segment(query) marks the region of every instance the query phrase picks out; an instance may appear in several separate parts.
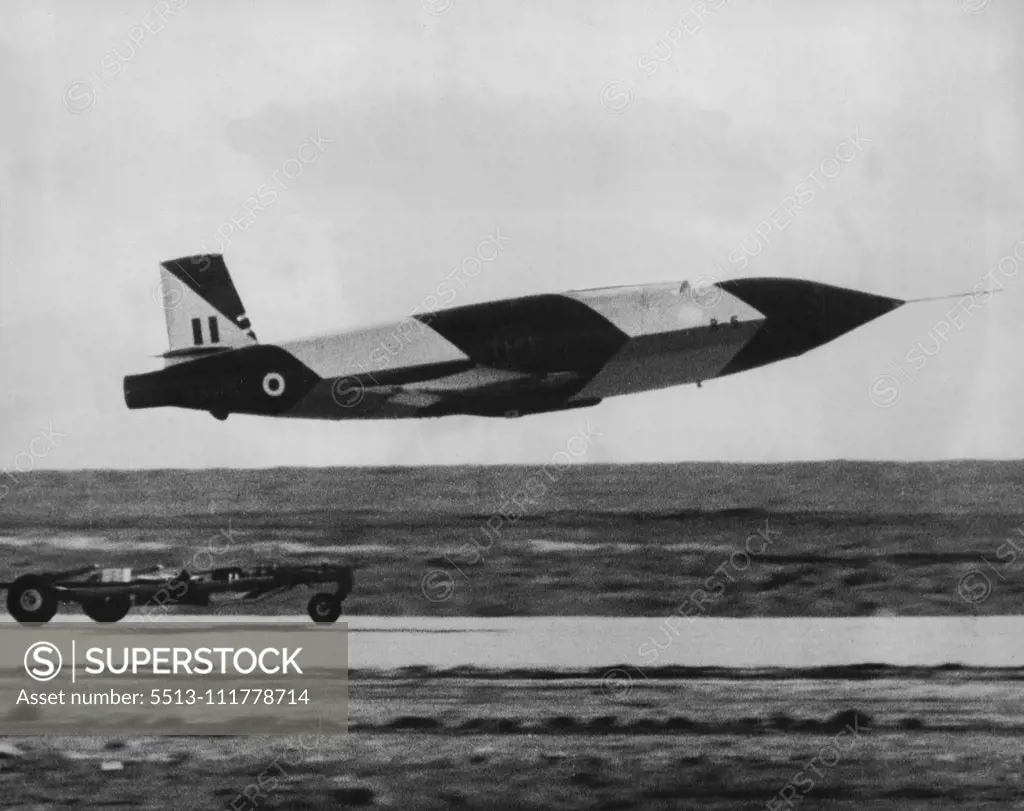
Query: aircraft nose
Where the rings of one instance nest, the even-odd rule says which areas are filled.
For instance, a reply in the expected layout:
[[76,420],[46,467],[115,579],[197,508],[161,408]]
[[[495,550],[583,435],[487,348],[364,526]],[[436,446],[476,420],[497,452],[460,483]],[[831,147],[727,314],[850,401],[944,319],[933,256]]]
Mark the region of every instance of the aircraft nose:
[[742,300],[765,316],[765,323],[721,374],[731,374],[803,354],[827,343],[903,305],[904,301],[805,280],[769,278],[731,280],[717,283],[718,287]]

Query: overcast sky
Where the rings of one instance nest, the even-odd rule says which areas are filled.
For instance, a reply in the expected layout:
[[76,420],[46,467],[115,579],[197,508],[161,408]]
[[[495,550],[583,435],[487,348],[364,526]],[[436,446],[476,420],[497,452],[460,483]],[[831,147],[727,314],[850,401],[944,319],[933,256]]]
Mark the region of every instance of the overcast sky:
[[[0,31],[0,370],[0,468],[31,452],[40,468],[546,462],[588,421],[599,433],[585,455],[588,461],[1012,458],[1024,457],[1024,276],[1006,256],[1024,256],[1023,6],[1003,0],[709,2],[524,2],[190,2],[6,2]],[[952,302],[910,306],[803,358],[703,385],[607,400],[595,409],[509,421],[462,417],[410,422],[335,423],[233,416],[222,424],[207,414],[167,409],[129,412],[123,403],[122,376],[156,368],[167,343],[162,314],[153,294],[159,261],[203,250],[222,250],[257,333],[264,342],[400,319],[422,303],[497,228],[510,242],[475,278],[462,277],[455,305],[535,292],[685,278],[800,277],[902,298],[960,292],[982,282],[1007,291],[966,316],[947,317]],[[245,203],[262,187],[276,192],[271,203],[246,214]],[[798,191],[806,204],[786,218],[784,202]],[[54,446],[32,439],[50,430],[63,434]]]

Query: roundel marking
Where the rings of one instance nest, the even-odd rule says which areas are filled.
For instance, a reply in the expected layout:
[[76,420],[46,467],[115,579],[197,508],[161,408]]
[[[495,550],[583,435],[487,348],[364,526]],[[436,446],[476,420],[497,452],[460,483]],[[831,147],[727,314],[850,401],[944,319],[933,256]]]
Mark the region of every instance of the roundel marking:
[[279,397],[285,392],[285,381],[282,375],[276,372],[270,372],[263,379],[263,390],[269,395],[273,397]]

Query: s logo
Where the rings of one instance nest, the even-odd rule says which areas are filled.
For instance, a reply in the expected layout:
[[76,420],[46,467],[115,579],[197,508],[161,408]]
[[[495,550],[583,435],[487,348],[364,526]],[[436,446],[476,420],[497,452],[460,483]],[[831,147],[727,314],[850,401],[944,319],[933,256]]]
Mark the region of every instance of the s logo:
[[35,643],[28,648],[24,656],[24,667],[29,676],[36,681],[41,682],[49,681],[58,675],[62,666],[62,657],[60,651],[53,643],[43,641]]

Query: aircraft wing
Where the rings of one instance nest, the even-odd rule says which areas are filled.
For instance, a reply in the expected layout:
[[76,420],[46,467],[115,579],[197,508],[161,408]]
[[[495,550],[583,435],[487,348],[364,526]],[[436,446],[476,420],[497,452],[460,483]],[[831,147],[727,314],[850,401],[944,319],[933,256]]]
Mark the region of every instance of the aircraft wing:
[[573,372],[559,372],[540,375],[482,366],[477,366],[449,375],[397,385],[369,385],[365,394],[385,398],[392,407],[416,409],[424,416],[440,416],[452,414],[469,414],[485,416],[515,416],[595,405],[598,401],[573,401],[574,397],[587,381],[586,376]]

